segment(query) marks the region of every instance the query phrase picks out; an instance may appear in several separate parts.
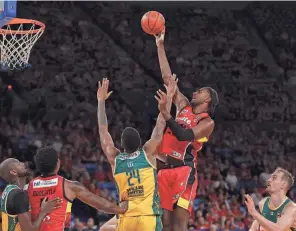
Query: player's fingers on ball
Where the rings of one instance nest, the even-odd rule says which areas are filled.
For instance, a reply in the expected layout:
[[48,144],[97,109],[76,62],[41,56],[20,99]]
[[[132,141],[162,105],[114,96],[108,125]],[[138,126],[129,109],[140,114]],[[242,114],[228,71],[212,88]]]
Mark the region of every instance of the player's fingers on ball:
[[100,89],[101,85],[101,81],[98,81],[98,86]]
[[154,96],[157,101],[159,102],[161,100],[156,96]]

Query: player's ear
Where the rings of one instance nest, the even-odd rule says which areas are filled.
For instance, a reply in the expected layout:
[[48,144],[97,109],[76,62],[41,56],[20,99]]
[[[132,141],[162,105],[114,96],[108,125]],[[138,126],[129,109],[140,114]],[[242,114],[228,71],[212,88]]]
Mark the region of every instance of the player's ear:
[[10,174],[14,176],[18,175],[17,174],[17,172],[13,170],[10,170]]
[[283,181],[282,180],[281,189],[285,189],[286,187],[286,183],[287,182]]
[[206,103],[210,103],[211,101],[211,97],[207,97],[205,100]]

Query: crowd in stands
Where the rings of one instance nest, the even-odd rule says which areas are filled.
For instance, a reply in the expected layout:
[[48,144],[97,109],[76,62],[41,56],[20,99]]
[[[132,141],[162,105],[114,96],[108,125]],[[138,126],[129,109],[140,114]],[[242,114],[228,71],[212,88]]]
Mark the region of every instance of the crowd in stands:
[[[135,110],[122,99],[121,91],[127,89],[131,91],[153,93],[161,86],[161,80],[154,38],[141,31],[140,22],[141,16],[147,11],[147,7],[125,3],[97,2],[87,3],[77,2],[20,2],[21,17],[32,18],[43,21],[46,25],[46,31],[34,47],[30,59],[33,68],[20,73],[13,74],[16,82],[12,82],[13,89],[7,90],[6,85],[7,78],[0,79],[0,92],[2,96],[14,98],[9,106],[2,104],[0,127],[0,161],[10,157],[15,157],[26,162],[32,171],[32,176],[36,175],[33,156],[36,149],[45,145],[52,145],[58,152],[62,163],[60,173],[64,177],[82,182],[93,192],[115,202],[117,197],[110,166],[101,149],[98,138],[96,115],[96,98],[97,80],[108,76],[114,93],[106,104],[110,131],[117,147],[120,147],[120,134],[124,127],[131,126],[139,129],[143,140],[148,140],[153,124],[153,118],[147,119],[148,111],[157,105],[145,101],[141,103],[147,107],[144,111]],[[246,230],[253,220],[248,214],[244,205],[243,195],[248,192],[257,204],[265,195],[265,182],[276,167],[280,166],[289,170],[296,177],[295,149],[296,145],[296,136],[292,133],[289,123],[296,120],[296,109],[289,94],[284,88],[281,77],[277,78],[272,77],[267,63],[259,58],[260,48],[252,46],[248,39],[248,28],[238,20],[233,12],[224,9],[188,8],[159,8],[166,19],[166,38],[165,45],[172,70],[178,75],[181,90],[192,92],[196,88],[205,85],[213,86],[219,94],[220,102],[216,117],[217,121],[215,131],[209,142],[199,156],[198,168],[199,176],[198,196],[194,202],[194,210],[188,226],[188,230]],[[287,11],[281,11],[276,4],[272,6],[261,3],[251,3],[247,9],[263,32],[268,44],[277,56],[280,66],[286,70],[293,67],[293,51],[289,46],[294,44],[290,31],[279,31],[285,20],[277,21],[274,10],[284,19]],[[97,230],[110,216],[94,210],[76,200],[73,207],[72,230],[82,231]],[[291,65],[281,61],[281,52],[286,52],[291,60]],[[296,189],[294,186],[288,195],[294,200],[296,195]],[[283,36],[287,43],[281,43]],[[293,18],[292,10],[288,17]],[[2,190],[5,185],[0,181]],[[274,36],[273,32],[280,36]]]

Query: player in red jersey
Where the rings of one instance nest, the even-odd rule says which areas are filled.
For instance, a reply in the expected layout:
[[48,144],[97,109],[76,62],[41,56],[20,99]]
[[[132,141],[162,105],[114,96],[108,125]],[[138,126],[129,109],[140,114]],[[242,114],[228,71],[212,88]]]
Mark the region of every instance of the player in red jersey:
[[31,206],[31,210],[32,220],[36,219],[40,211],[40,202],[46,197],[50,199],[58,197],[63,199],[61,207],[47,215],[44,219],[40,227],[39,231],[64,231],[68,212],[73,200],[77,198],[83,202],[99,210],[112,214],[123,214],[127,209],[127,201],[123,202],[120,207],[92,193],[79,182],[66,180],[66,179],[57,175],[60,167],[60,162],[56,151],[50,147],[46,147],[38,150],[36,157],[36,164],[37,168],[41,174],[41,176],[31,180],[28,187],[28,193]]
[[25,165],[25,164],[13,158],[9,158],[0,163],[0,177],[5,180],[7,184],[0,199],[0,209],[2,220],[2,231],[38,231],[42,221],[48,213],[54,210],[59,208],[61,205],[61,201],[59,198],[55,198],[46,202],[45,200],[41,202],[41,207],[40,212],[34,221],[32,223],[29,210],[30,208],[28,195],[24,188],[26,178],[29,174]]
[[[192,209],[192,205],[196,195],[197,183],[198,179],[196,170],[197,164],[197,152],[201,150],[204,142],[207,142],[209,137],[213,131],[214,127],[214,122],[211,117],[219,100],[216,91],[209,87],[204,87],[194,92],[191,103],[177,88],[173,101],[177,109],[177,115],[175,121],[169,112],[165,108],[159,109],[165,119],[168,127],[164,135],[162,144],[160,148],[160,153],[166,154],[167,158],[165,165],[165,169],[160,170],[158,174],[159,189],[161,202],[161,207],[164,209],[163,222],[164,231],[183,231],[187,230],[187,224]],[[164,82],[167,84],[168,79],[172,74],[166,55],[164,47],[164,40],[165,30],[159,35],[155,36],[160,67]]]

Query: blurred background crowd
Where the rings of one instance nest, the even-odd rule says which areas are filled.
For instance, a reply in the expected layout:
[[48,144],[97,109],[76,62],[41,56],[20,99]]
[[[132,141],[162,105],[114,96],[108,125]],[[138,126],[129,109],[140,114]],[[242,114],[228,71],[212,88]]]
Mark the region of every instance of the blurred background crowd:
[[[187,230],[206,231],[247,230],[252,221],[244,206],[243,195],[248,192],[257,204],[265,194],[265,183],[271,173],[279,166],[287,169],[296,177],[295,149],[296,145],[296,111],[295,94],[296,72],[294,56],[296,52],[296,5],[292,2],[251,2],[227,3],[200,2],[184,3],[169,3],[77,2],[18,2],[19,17],[36,19],[46,23],[46,30],[33,49],[30,58],[33,68],[20,72],[0,73],[0,161],[10,157],[15,157],[27,163],[34,177],[35,167],[33,157],[36,149],[45,145],[52,145],[58,152],[62,163],[60,173],[64,177],[82,182],[93,192],[115,202],[117,197],[110,166],[99,145],[96,116],[97,108],[96,96],[97,81],[105,77],[109,78],[114,93],[106,103],[110,132],[116,144],[120,148],[120,133],[126,125],[138,128],[143,140],[147,140],[153,128],[158,111],[153,95],[162,85],[154,37],[144,34],[140,26],[141,16],[149,10],[156,10],[162,13],[166,19],[166,36],[165,45],[171,68],[178,78],[181,91],[190,98],[193,91],[200,86],[210,86],[217,90],[220,98],[220,105],[215,114],[216,127],[213,136],[199,155],[199,186],[193,212]],[[75,200],[71,227],[73,231],[96,231],[110,216],[97,211]],[[290,198],[294,200],[296,195],[295,185],[289,193]],[[0,181],[0,189],[5,187],[4,181]]]

